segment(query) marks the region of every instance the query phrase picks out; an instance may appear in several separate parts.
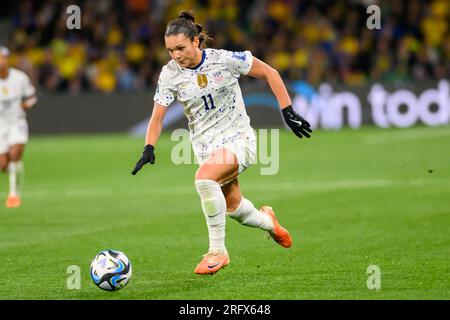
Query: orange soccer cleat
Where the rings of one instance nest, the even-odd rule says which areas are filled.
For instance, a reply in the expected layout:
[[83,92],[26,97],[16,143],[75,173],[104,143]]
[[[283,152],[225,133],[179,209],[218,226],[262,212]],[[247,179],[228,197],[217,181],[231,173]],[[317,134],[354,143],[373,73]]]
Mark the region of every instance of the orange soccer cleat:
[[20,206],[21,204],[21,200],[19,196],[9,195],[8,196],[6,200],[5,206],[8,208],[16,208]]
[[291,247],[292,243],[292,239],[288,231],[283,227],[280,224],[276,218],[273,210],[272,207],[268,206],[264,206],[260,208],[260,211],[264,213],[265,214],[270,216],[273,222],[274,227],[273,231],[267,233],[279,244],[284,247],[287,248]]
[[220,251],[211,251],[204,255],[204,257],[200,263],[197,266],[194,272],[198,274],[213,274],[220,270],[221,268],[225,268],[229,263],[229,258],[228,254]]

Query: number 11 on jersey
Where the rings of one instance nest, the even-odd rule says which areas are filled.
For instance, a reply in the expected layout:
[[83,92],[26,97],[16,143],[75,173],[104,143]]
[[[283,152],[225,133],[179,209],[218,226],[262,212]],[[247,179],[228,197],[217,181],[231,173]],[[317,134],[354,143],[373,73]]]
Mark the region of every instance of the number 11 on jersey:
[[211,109],[215,109],[215,106],[213,101],[212,96],[213,95],[209,94],[207,96],[208,97],[210,101],[211,107],[209,107],[208,102],[206,96],[203,96],[202,97],[203,100],[205,105],[205,111],[207,111]]

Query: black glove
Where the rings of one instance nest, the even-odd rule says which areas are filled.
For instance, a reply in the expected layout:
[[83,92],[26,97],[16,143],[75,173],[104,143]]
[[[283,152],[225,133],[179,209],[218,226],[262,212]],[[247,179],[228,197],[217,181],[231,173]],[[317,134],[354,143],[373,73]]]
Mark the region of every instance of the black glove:
[[311,127],[308,121],[294,111],[291,105],[281,110],[283,111],[282,112],[284,119],[286,123],[294,133],[296,135],[300,138],[305,137],[310,138],[310,134],[312,131]]
[[132,175],[134,175],[141,169],[144,164],[151,162],[149,163],[154,164],[155,160],[154,150],[154,146],[149,144],[145,146],[141,157],[136,164],[136,165],[133,171],[132,170]]

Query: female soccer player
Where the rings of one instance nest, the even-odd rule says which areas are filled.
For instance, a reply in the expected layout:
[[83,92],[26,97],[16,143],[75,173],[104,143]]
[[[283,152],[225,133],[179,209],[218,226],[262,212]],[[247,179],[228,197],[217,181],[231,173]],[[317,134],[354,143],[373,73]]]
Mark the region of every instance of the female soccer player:
[[271,207],[265,205],[258,211],[251,202],[242,196],[237,176],[254,162],[256,155],[256,138],[245,110],[243,99],[238,80],[240,74],[262,79],[267,81],[277,99],[286,122],[298,137],[310,137],[311,129],[309,123],[294,111],[286,88],[278,72],[267,64],[256,58],[249,51],[239,52],[232,52],[224,50],[206,49],[205,43],[211,40],[190,12],[182,11],[178,18],[168,23],[165,34],[165,45],[172,59],[162,68],[154,98],[154,106],[147,130],[144,150],[132,173],[134,175],[148,162],[154,164],[155,158],[154,150],[162,128],[162,123],[168,106],[176,99],[184,105],[185,114],[189,121],[190,137],[193,149],[200,166],[195,175],[195,185],[198,192],[208,228],[210,245],[207,253],[195,269],[196,274],[212,274],[229,264],[229,256],[225,246],[225,220],[227,215],[244,225],[259,228],[269,232],[272,238],[283,247],[290,248],[292,241],[289,232],[279,224]]
[[20,194],[20,185],[24,174],[22,159],[25,145],[28,140],[28,126],[26,118],[25,110],[30,109],[37,101],[35,94],[35,89],[32,84],[29,77],[23,72],[9,66],[9,58],[10,52],[6,47],[0,46],[0,168],[2,172],[8,171],[9,175],[9,191],[5,206],[11,208],[19,207],[21,203]]

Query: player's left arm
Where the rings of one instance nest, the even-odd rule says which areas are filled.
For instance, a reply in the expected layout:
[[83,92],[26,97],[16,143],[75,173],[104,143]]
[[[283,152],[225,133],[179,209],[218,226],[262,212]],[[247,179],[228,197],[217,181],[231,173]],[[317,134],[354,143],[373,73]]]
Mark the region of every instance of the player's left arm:
[[248,75],[249,76],[260,79],[263,79],[267,81],[277,100],[281,109],[292,105],[290,97],[281,77],[278,71],[259,59],[255,57],[253,57],[252,65]]
[[22,104],[22,108],[26,110],[31,109],[37,102],[36,90],[32,83],[30,79],[26,74],[23,80],[23,93]]
[[31,95],[33,96],[23,98],[22,101],[22,108],[26,110],[31,109],[37,102],[37,96],[35,95]]
[[290,97],[286,87],[278,71],[266,63],[255,57],[254,56],[251,68],[247,75],[256,78],[266,80],[275,96],[278,102],[286,123],[299,138],[305,137],[309,138],[312,131],[309,122],[294,111]]

